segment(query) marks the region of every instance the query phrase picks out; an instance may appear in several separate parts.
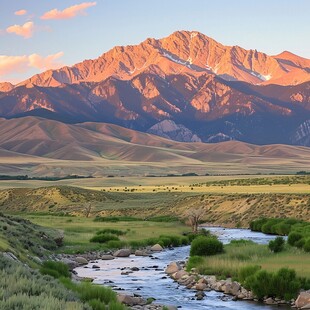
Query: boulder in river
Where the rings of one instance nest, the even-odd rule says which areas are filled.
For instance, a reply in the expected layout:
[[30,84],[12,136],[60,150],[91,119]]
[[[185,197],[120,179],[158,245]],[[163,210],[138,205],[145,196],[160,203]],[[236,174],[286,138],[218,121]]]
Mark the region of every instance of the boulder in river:
[[142,250],[136,250],[135,252],[135,256],[148,256],[149,254]]
[[116,257],[129,257],[131,253],[130,249],[119,249],[121,250],[116,250],[118,251],[114,252],[113,256]]
[[171,262],[167,267],[165,271],[166,273],[170,275],[175,273],[182,269],[179,263],[175,262]]
[[[310,309],[310,291],[304,291],[306,292],[301,292],[295,302],[295,306],[300,309]],[[308,308],[305,308],[306,307]]]
[[163,249],[161,245],[157,244],[156,244],[151,247],[151,251],[159,252],[164,250]]
[[83,265],[88,264],[88,260],[83,257],[79,256],[74,259],[77,263],[78,263]]
[[113,260],[114,258],[115,257],[109,254],[104,254],[106,255],[102,255],[100,258],[103,260]]
[[130,306],[141,305],[145,305],[146,303],[146,302],[143,298],[139,297],[137,297],[125,294],[118,294],[117,298],[119,302],[123,303],[124,304]]

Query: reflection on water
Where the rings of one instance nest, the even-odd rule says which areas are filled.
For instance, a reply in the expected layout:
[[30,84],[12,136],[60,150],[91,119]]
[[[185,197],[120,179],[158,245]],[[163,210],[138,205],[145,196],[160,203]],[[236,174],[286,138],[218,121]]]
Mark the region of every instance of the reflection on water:
[[[156,298],[156,303],[179,306],[186,310],[211,309],[222,309],[243,310],[262,309],[266,310],[276,308],[253,302],[243,301],[232,301],[231,297],[218,292],[206,292],[206,297],[202,300],[198,301],[194,299],[195,291],[186,289],[167,277],[164,271],[165,267],[172,261],[177,261],[184,260],[188,257],[190,246],[185,246],[155,254],[151,257],[141,257],[131,256],[128,258],[118,258],[113,260],[105,261],[99,260],[97,264],[101,269],[92,269],[92,264],[88,264],[86,268],[82,267],[76,268],[79,276],[94,278],[94,283],[102,284],[111,286],[117,291],[121,289],[131,293],[138,294],[145,298],[152,297]],[[228,229],[220,227],[204,227],[217,235],[222,242],[227,243],[234,239],[247,239],[259,243],[267,243],[275,237],[263,234],[244,229]],[[126,275],[120,274],[130,270],[133,267],[137,267],[140,269]],[[225,295],[225,301],[221,299]],[[281,309],[286,309],[286,307],[281,307]]]

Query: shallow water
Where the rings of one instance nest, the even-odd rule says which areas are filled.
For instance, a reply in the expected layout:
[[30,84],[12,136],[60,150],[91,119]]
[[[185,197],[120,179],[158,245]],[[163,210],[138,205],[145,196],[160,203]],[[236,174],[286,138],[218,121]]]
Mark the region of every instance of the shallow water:
[[[131,293],[138,294],[145,298],[152,297],[156,298],[156,303],[179,306],[183,309],[189,310],[208,309],[228,309],[241,310],[262,309],[267,310],[276,308],[273,306],[268,306],[254,302],[244,301],[232,301],[232,297],[215,291],[207,292],[205,298],[199,301],[195,299],[195,291],[186,289],[167,277],[164,270],[170,262],[184,260],[188,257],[190,246],[185,246],[155,254],[151,257],[137,257],[132,255],[128,258],[119,258],[107,261],[98,260],[97,264],[101,269],[91,269],[93,264],[89,264],[85,267],[76,268],[78,275],[84,277],[94,278],[94,283],[108,285],[112,286],[117,291],[121,289]],[[247,239],[255,242],[264,244],[275,238],[274,236],[266,235],[262,233],[254,232],[244,229],[228,229],[220,227],[204,227],[217,236],[224,243],[228,243],[234,239]],[[121,275],[121,271],[127,271],[133,267],[138,267],[140,271],[135,271],[127,275]],[[288,309],[288,307],[281,307],[281,309]],[[222,300],[223,296],[225,300]]]

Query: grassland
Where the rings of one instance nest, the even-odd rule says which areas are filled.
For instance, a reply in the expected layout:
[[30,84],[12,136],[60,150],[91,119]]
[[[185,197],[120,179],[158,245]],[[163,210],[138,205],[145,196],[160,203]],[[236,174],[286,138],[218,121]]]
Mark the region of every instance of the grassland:
[[162,235],[179,236],[190,231],[190,228],[179,222],[173,222],[169,223],[161,222],[162,223],[147,221],[137,221],[106,222],[96,222],[93,218],[71,217],[40,215],[30,214],[32,215],[25,215],[25,217],[34,223],[61,231],[64,235],[64,245],[60,251],[81,251],[97,249],[100,250],[100,245],[90,243],[89,240],[100,230],[110,228],[121,230],[127,233],[120,237],[121,241],[129,242],[132,241],[140,241],[151,238],[158,238]]
[[[56,182],[20,181],[10,182],[4,181],[0,182],[3,189],[0,192],[0,210],[12,213],[36,212],[53,215],[64,215],[85,216],[85,211],[87,204],[91,204],[90,216],[135,216],[143,219],[159,215],[170,215],[182,217],[188,209],[203,206],[206,211],[204,221],[219,224],[247,227],[249,222],[262,216],[271,217],[291,217],[310,221],[310,176],[304,176],[214,176],[194,177],[169,177],[155,178],[151,177],[139,178],[105,178],[78,180],[64,180]],[[18,188],[4,189],[9,186]],[[50,185],[52,186],[37,187],[41,185]]]
[[226,278],[229,277],[233,277],[237,278],[241,268],[252,265],[256,265],[261,266],[262,269],[272,272],[279,270],[280,268],[287,267],[294,269],[299,277],[303,277],[310,278],[310,254],[287,245],[284,251],[279,253],[274,253],[268,250],[267,245],[260,245],[253,243],[248,243],[242,244],[233,244],[225,245],[225,253],[207,257],[202,257],[195,261],[195,257],[190,263],[189,268],[196,267],[201,274],[214,274],[220,277]]

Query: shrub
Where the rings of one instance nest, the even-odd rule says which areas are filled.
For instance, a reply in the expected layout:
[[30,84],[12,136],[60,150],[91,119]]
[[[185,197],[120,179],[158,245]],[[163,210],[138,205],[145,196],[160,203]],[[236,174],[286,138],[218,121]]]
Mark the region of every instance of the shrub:
[[301,282],[296,278],[296,274],[295,270],[286,268],[281,268],[278,272],[274,274],[273,279],[274,286],[276,289],[275,296],[279,298],[284,298],[285,300],[289,300],[296,297],[300,288]]
[[279,237],[275,238],[275,240],[271,240],[268,245],[269,248],[272,252],[277,253],[282,251],[284,247],[285,241],[282,237]]
[[246,278],[244,285],[249,289],[251,289],[258,299],[262,299],[264,296],[277,297],[282,299],[289,300],[296,297],[298,293],[301,286],[301,281],[296,278],[296,274],[294,270],[286,268],[282,268],[275,273],[271,273],[264,270],[257,271],[254,275]]
[[239,270],[238,275],[238,280],[242,283],[244,283],[247,278],[253,275],[258,271],[262,268],[261,267],[257,265],[250,265],[245,267],[244,267]]
[[58,278],[62,277],[71,278],[71,274],[67,265],[61,262],[51,261],[45,261],[40,269],[41,274],[49,275],[55,278]]
[[201,256],[214,255],[223,252],[223,243],[218,240],[218,239],[211,237],[200,236],[198,237],[192,241],[190,253],[191,256]]
[[288,244],[292,245],[290,246],[295,246],[296,242],[298,242],[301,238],[302,240],[302,234],[301,234],[297,232],[291,232],[288,236]]
[[101,235],[96,235],[91,238],[90,241],[90,242],[105,243],[109,242],[110,241],[119,241],[119,238],[117,236],[110,234],[99,234]]
[[272,273],[270,273],[264,270],[260,270],[253,275],[247,278],[246,279],[244,284],[246,288],[251,289],[258,299],[262,299],[265,296],[273,296],[274,294],[274,288],[273,284]]
[[91,283],[84,282],[77,286],[77,290],[82,301],[98,300],[106,304],[108,304],[112,301],[116,301],[116,293],[112,291],[112,289],[108,287],[106,287],[99,285],[95,285]]

